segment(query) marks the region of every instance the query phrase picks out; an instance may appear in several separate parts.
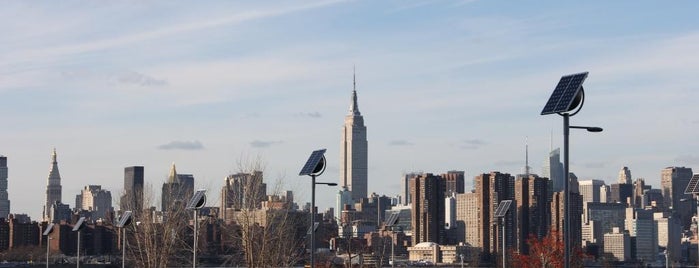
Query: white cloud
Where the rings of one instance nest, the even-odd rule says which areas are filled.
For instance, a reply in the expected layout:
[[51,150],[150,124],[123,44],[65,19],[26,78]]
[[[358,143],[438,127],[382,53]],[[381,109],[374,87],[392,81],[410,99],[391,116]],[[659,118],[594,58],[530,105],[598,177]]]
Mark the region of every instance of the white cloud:
[[200,150],[204,149],[204,148],[203,144],[199,141],[194,140],[196,141],[172,141],[166,144],[161,145],[157,147],[158,149],[165,150]]

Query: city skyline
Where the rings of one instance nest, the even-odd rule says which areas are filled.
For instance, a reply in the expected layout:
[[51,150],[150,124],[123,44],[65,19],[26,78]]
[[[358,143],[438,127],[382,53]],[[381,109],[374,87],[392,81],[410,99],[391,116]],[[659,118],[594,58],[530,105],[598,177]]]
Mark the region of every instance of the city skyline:
[[[541,174],[553,131],[553,147],[561,147],[562,119],[557,116],[538,115],[561,75],[589,71],[585,85],[587,101],[582,112],[571,119],[571,124],[604,127],[604,133],[571,132],[571,169],[580,180],[601,179],[613,184],[621,167],[628,166],[632,175],[659,189],[662,169],[669,166],[699,167],[698,144],[691,141],[699,128],[698,109],[690,100],[699,96],[693,77],[698,62],[699,30],[694,20],[695,1],[671,4],[648,2],[618,2],[592,5],[552,2],[518,6],[495,1],[411,2],[381,2],[323,1],[294,4],[207,3],[195,6],[166,2],[149,3],[102,3],[66,2],[37,5],[21,2],[4,3],[0,32],[6,37],[0,49],[0,113],[5,115],[0,154],[7,156],[9,197],[12,213],[27,213],[34,219],[41,219],[50,154],[54,147],[59,151],[63,197],[73,198],[87,185],[101,185],[116,197],[122,195],[124,167],[145,166],[145,181],[156,190],[166,179],[172,161],[183,172],[197,177],[195,188],[220,189],[226,176],[238,172],[237,161],[259,155],[265,162],[268,184],[280,177],[299,203],[310,200],[310,181],[296,175],[309,151],[327,147],[328,169],[318,180],[329,182],[339,181],[340,135],[352,85],[352,66],[356,66],[357,90],[361,96],[362,113],[369,128],[368,193],[398,195],[402,173],[416,171],[439,173],[455,170],[465,170],[466,190],[471,189],[474,176],[492,171],[514,174],[523,173],[525,140],[528,136],[531,173]],[[320,189],[317,198],[321,210],[333,205],[338,188]]]

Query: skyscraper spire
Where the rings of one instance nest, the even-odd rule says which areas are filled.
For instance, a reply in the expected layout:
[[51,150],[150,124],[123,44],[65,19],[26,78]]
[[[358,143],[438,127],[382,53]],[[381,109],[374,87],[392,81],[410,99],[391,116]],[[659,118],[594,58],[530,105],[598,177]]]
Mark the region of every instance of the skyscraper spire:
[[550,148],[549,152],[552,152],[553,150],[553,130],[551,130],[550,135]]
[[52,152],[51,159],[51,165],[49,173],[47,180],[46,197],[44,207],[44,220],[51,222],[56,219],[52,219],[51,213],[52,205],[59,201],[60,204],[62,197],[62,192],[61,179],[58,167],[56,149],[54,148]]
[[176,183],[177,181],[177,174],[175,164],[175,162],[173,162],[171,166],[171,167],[168,178],[168,183]]
[[352,99],[349,111],[350,113],[350,115],[360,115],[360,113],[358,107],[357,95],[356,90],[356,72],[353,66],[353,86]]
[[528,137],[529,136],[525,137],[525,176],[528,177],[529,177],[530,173],[530,168],[528,164]]

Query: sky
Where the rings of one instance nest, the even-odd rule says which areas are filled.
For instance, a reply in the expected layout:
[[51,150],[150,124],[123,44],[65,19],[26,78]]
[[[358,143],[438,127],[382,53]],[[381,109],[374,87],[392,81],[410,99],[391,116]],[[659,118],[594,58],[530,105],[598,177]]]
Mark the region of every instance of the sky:
[[[699,64],[699,28],[695,14],[699,4],[694,1],[536,1],[532,2],[484,1],[202,1],[6,1],[0,11],[0,154],[8,157],[10,210],[40,220],[52,150],[56,147],[63,188],[63,202],[75,206],[75,197],[85,185],[98,185],[111,191],[116,207],[123,188],[124,166],[145,165],[145,181],[157,193],[174,162],[179,173],[194,174],[196,187],[207,189],[209,205],[218,205],[223,178],[254,162],[262,165],[270,189],[294,190],[296,202],[310,202],[310,178],[296,175],[312,151],[327,147],[328,168],[317,181],[339,182],[341,129],[350,104],[354,68],[360,109],[367,127],[369,149],[368,191],[391,196],[399,195],[402,173],[420,171],[439,174],[451,170],[464,170],[469,190],[474,176],[492,171],[520,174],[525,164],[525,141],[529,146],[530,167],[538,174],[551,146],[562,147],[562,117],[539,114],[561,76],[586,71],[590,73],[584,85],[586,100],[580,113],[571,118],[571,124],[604,127],[602,134],[571,130],[571,170],[581,179],[602,179],[614,184],[621,166],[629,166],[633,178],[644,178],[656,188],[660,186],[660,170],[671,165],[699,168],[699,117],[697,71]],[[337,187],[317,186],[317,203],[320,210],[334,206]]]

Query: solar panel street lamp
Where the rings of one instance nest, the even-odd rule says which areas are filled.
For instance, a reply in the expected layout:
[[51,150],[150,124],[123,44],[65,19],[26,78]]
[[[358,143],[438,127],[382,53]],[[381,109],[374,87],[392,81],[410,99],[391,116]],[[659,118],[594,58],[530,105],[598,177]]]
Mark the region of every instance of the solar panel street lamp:
[[506,221],[505,217],[511,205],[512,201],[513,200],[505,200],[501,201],[496,209],[495,213],[495,217],[500,219],[502,228],[501,238],[502,240],[502,268],[506,268],[506,240],[505,229]]
[[396,234],[394,227],[400,228],[402,231],[402,227],[394,225],[398,222],[400,212],[394,212],[390,214],[389,214],[384,222],[385,226],[389,227],[392,233],[391,242],[391,257],[390,261],[391,267],[395,267],[394,247],[395,241],[394,242],[395,232]]
[[200,189],[195,193],[188,203],[186,207],[187,210],[194,210],[194,218],[193,223],[194,227],[193,242],[193,267],[196,268],[197,261],[197,257],[198,233],[198,212],[206,203],[206,194],[205,196],[206,190],[204,189]]
[[[693,174],[685,190],[685,194],[690,194],[694,195],[697,199],[697,217],[699,220],[699,173]],[[667,255],[666,253],[666,257],[667,259]],[[699,259],[698,262],[699,264]]]
[[122,232],[122,268],[126,267],[125,266],[126,258],[126,229],[125,227],[131,224],[133,218],[132,215],[132,211],[125,211],[121,216],[116,226],[117,228],[121,228]]
[[49,244],[50,238],[49,236],[52,232],[55,225],[54,223],[51,223],[47,225],[46,229],[43,233],[43,236],[46,236],[46,267],[48,268],[49,266]]
[[573,126],[569,126],[569,117],[578,113],[581,109],[584,103],[585,96],[582,84],[588,75],[588,72],[566,75],[562,77],[541,112],[541,115],[556,114],[563,116],[564,122],[563,126],[564,142],[564,215],[564,260],[565,268],[570,268],[570,257],[571,245],[570,232],[571,228],[570,221],[569,197],[570,192],[569,187],[570,182],[569,169],[569,132],[570,128],[579,129],[584,129],[590,132],[601,132],[603,129],[599,127]]
[[79,268],[80,266],[80,249],[81,231],[85,226],[85,217],[80,217],[78,221],[74,226],[75,227],[71,230],[77,233],[77,267]]
[[[315,182],[316,176],[321,175],[324,171],[326,167],[326,160],[324,156],[326,149],[321,149],[312,152],[312,153],[300,172],[298,176],[302,176],[306,175],[311,176],[312,180],[311,213],[311,226],[315,226],[315,184],[321,184],[331,186],[337,186],[337,183]],[[311,240],[310,265],[311,268],[315,267],[314,259],[315,249],[315,231],[313,231],[310,238]]]

